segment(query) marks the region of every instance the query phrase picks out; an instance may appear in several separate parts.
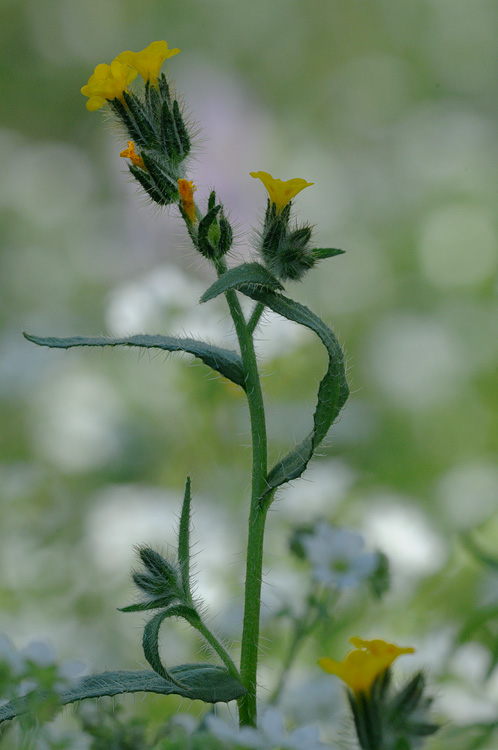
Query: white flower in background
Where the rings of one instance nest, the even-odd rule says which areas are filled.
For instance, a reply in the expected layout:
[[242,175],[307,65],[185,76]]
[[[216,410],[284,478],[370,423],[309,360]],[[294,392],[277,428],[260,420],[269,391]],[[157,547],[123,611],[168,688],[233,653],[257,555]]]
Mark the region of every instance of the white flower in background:
[[250,748],[254,750],[299,750],[325,750],[326,746],[319,742],[318,735],[318,729],[308,726],[298,728],[289,733],[286,731],[283,716],[277,709],[269,708],[263,715],[257,728],[247,727],[239,728],[226,722],[217,716],[211,715],[206,718],[206,722],[209,729],[216,737],[222,741],[233,743],[242,748]]
[[303,534],[301,541],[306,553],[307,558],[313,567],[313,576],[316,581],[332,588],[343,588],[359,586],[367,577],[373,573],[378,564],[378,554],[363,552],[364,541],[362,536],[346,528],[335,528],[322,521],[316,524],[312,534]]

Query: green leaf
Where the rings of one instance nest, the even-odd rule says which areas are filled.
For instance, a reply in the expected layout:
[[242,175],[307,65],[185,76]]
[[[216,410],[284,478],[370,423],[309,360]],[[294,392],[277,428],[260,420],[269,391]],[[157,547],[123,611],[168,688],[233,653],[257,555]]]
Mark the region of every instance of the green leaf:
[[154,348],[172,352],[177,351],[182,351],[192,354],[214,370],[243,388],[245,387],[244,371],[240,356],[234,351],[228,350],[193,339],[140,334],[127,337],[111,339],[103,336],[89,337],[81,337],[77,336],[68,338],[40,337],[24,333],[26,339],[38,345],[53,348],[60,348],[67,349],[75,347],[101,347],[130,346],[142,348]]
[[312,250],[312,254],[316,260],[321,260],[326,259],[332,257],[345,253],[345,251],[340,249],[334,248],[316,248]]
[[186,482],[179,526],[178,547],[178,561],[181,574],[182,588],[187,601],[192,601],[192,596],[190,588],[190,519],[191,497],[191,481],[189,476]]
[[231,289],[240,289],[241,287],[254,288],[262,290],[283,289],[282,284],[263,266],[256,262],[240,265],[227,271],[214,282],[202,296],[200,302],[206,302]]
[[134,612],[142,612],[157,609],[163,609],[171,605],[172,601],[172,597],[160,597],[158,598],[153,598],[145,602],[140,602],[122,607],[116,609],[121,612],[125,613]]
[[461,537],[462,542],[465,547],[475,558],[479,562],[495,571],[498,571],[498,557],[491,554],[485,550],[477,543],[469,532],[462,532]]
[[329,360],[327,370],[319,385],[317,403],[313,418],[313,428],[307,437],[272,468],[267,477],[267,488],[261,500],[276,488],[284,483],[301,476],[314,453],[324,438],[348,398],[349,390],[346,379],[343,353],[339,344],[333,333],[320,318],[303,305],[280,294],[269,291],[263,291],[253,286],[242,286],[240,291],[286,318],[310,329],[319,337],[327,351]]
[[198,622],[199,616],[194,609],[185,605],[179,604],[170,607],[154,616],[146,623],[143,634],[142,644],[145,657],[152,668],[156,673],[165,679],[170,680],[181,687],[181,683],[177,683],[170,671],[165,669],[160,657],[158,638],[160,628],[164,620],[173,617],[180,617],[184,619],[188,622]]
[[[193,700],[201,700],[207,703],[229,702],[242,696],[246,691],[242,683],[229,673],[226,668],[218,665],[194,664],[187,664],[173,667],[170,671],[174,681],[160,677],[154,672],[147,670],[106,672],[81,678],[59,692],[60,706],[86,699],[117,695],[125,693],[147,692],[165,695],[175,694]],[[12,719],[30,710],[29,696],[14,700],[0,707],[0,722]]]

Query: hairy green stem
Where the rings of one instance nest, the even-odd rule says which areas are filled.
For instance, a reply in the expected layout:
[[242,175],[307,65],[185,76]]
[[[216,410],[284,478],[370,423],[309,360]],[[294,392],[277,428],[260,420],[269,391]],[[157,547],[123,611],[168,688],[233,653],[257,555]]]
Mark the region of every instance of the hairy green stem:
[[240,680],[240,675],[239,671],[226,650],[215,636],[204,623],[200,620],[198,624],[194,624],[195,629],[204,637],[206,641],[220,657],[230,673],[236,678]]
[[252,335],[260,320],[262,314],[264,310],[264,303],[258,302],[255,306],[252,313],[250,318],[247,324],[247,329],[250,335]]
[[[267,445],[265,412],[261,385],[251,330],[245,320],[239,300],[234,290],[230,290],[225,294],[234,324],[239,343],[245,374],[245,388],[250,414],[252,445],[252,487],[247,549],[244,612],[241,648],[240,675],[247,692],[238,702],[240,725],[256,726],[257,716],[257,665],[258,661],[264,532],[268,504],[263,509],[260,499],[266,487],[267,467]],[[227,270],[223,260],[216,262],[217,270],[220,275]]]

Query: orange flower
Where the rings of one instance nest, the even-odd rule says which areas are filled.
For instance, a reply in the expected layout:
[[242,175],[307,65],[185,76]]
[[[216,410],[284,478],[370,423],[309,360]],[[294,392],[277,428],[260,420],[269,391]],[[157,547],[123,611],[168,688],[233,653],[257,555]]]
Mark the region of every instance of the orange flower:
[[191,223],[195,223],[197,221],[195,205],[193,198],[193,194],[197,189],[193,182],[185,179],[179,179],[178,184],[180,196],[184,212]]
[[135,146],[134,141],[128,140],[127,143],[127,148],[120,152],[120,157],[129,158],[135,166],[137,166],[146,171],[146,168],[142,157],[138,155],[135,151]]

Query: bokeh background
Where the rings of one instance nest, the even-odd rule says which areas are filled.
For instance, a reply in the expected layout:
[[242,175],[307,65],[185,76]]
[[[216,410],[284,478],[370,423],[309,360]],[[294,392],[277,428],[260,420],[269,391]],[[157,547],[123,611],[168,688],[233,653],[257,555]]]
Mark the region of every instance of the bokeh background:
[[[190,171],[201,201],[214,186],[238,228],[234,262],[251,256],[251,241],[266,204],[264,189],[248,172],[262,169],[284,179],[299,176],[316,183],[295,200],[300,218],[316,224],[316,245],[345,248],[346,255],[324,262],[291,292],[331,324],[346,349],[353,395],[306,477],[281,493],[270,516],[266,546],[265,620],[288,601],[297,607],[309,572],[289,556],[287,541],[294,526],[322,518],[360,530],[368,547],[388,554],[392,574],[391,591],[377,602],[364,591],[351,592],[328,633],[306,646],[283,700],[287,715],[297,722],[329,721],[345,704],[333,678],[318,674],[316,659],[325,653],[340,659],[350,635],[381,636],[417,646],[417,654],[399,670],[426,665],[439,715],[458,725],[497,721],[498,573],[480,562],[462,544],[461,532],[469,532],[492,555],[498,544],[498,328],[497,141],[498,5],[492,0],[212,0],[84,0],[1,0],[0,361],[0,588],[1,628],[19,648],[33,638],[50,640],[60,660],[76,658],[89,670],[132,668],[144,663],[140,648],[141,616],[116,612],[134,598],[129,572],[136,544],[173,545],[184,479],[192,474],[198,582],[217,629],[237,640],[241,617],[242,570],[250,463],[248,416],[242,396],[185,356],[141,356],[126,350],[43,351],[22,339],[22,330],[40,335],[186,333],[234,347],[233,335],[222,300],[200,307],[197,299],[213,278],[210,268],[193,252],[176,213],[153,209],[129,179],[120,151],[126,143],[109,119],[86,111],[80,90],[97,64],[161,38],[183,50],[167,66],[199,135]],[[269,315],[258,336],[273,454],[278,455],[306,431],[325,360],[319,343],[309,332]],[[267,624],[262,686],[270,690],[277,674],[287,623]],[[192,660],[198,644],[182,626],[165,629],[164,654],[171,661]],[[129,701],[130,711],[164,713],[177,707],[173,701]]]

